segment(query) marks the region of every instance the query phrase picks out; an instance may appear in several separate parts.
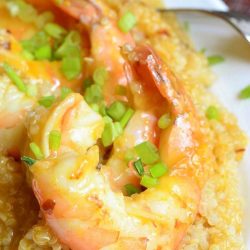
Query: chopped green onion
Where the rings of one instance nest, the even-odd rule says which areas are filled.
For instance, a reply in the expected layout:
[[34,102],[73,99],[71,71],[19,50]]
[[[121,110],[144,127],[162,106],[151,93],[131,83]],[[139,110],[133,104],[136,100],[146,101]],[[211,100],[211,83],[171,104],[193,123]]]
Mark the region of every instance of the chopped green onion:
[[165,164],[163,163],[158,163],[154,165],[149,169],[151,175],[153,176],[151,177],[157,178],[161,177],[165,174],[166,174],[168,170]]
[[56,39],[61,39],[65,34],[66,36],[67,31],[62,27],[59,25],[55,23],[47,23],[44,28],[45,32],[50,36]]
[[94,84],[92,85],[86,89],[84,97],[86,101],[88,104],[97,103],[103,99],[102,93],[102,89],[100,85],[96,84]]
[[139,159],[133,163],[133,165],[138,174],[141,176],[144,174],[144,169],[141,159]]
[[122,128],[125,128],[130,120],[134,114],[134,110],[130,108],[129,108],[123,116],[120,121]]
[[44,156],[41,150],[37,144],[33,142],[29,144],[30,148],[34,155],[35,155],[36,159],[40,160],[44,158]]
[[37,49],[34,53],[35,58],[38,60],[51,60],[52,54],[52,50],[50,46],[51,45],[45,45]]
[[218,109],[214,106],[209,106],[206,111],[206,115],[207,119],[212,120],[210,119],[214,119],[218,120],[219,118],[219,113]]
[[128,163],[133,160],[137,157],[136,153],[134,149],[128,149],[126,153],[125,154],[125,161]]
[[123,102],[119,101],[115,101],[115,103],[114,101],[108,109],[107,108],[107,113],[110,117],[116,121],[119,121],[124,115],[126,111],[126,106]]
[[63,74],[67,79],[68,80],[72,80],[76,78],[81,74],[82,70],[82,66],[81,57],[79,56],[72,57],[68,56],[64,58],[63,57],[61,68],[61,70]]
[[25,93],[27,89],[27,87],[22,80],[12,68],[11,66],[6,63],[3,63],[3,67],[6,73],[12,82],[15,84],[19,91],[23,92]]
[[112,119],[108,116],[104,116],[103,119],[103,121],[106,123],[104,124],[111,123],[112,123]]
[[156,186],[158,183],[158,179],[145,175],[141,178],[140,184],[145,187],[148,188],[150,188]]
[[118,22],[118,26],[122,32],[123,31],[125,33],[129,32],[135,25],[137,21],[136,22],[136,18],[135,16],[132,12],[128,11],[120,18],[120,20]]
[[120,123],[118,122],[114,122],[114,125],[116,136],[117,137],[121,135],[123,131],[123,128],[122,128]]
[[155,145],[148,141],[146,141],[142,143],[135,146],[135,150],[138,155],[141,159],[143,163],[148,164],[152,164],[158,161],[160,157],[158,151],[158,150]]
[[55,57],[58,59],[61,59],[65,57],[79,57],[80,51],[81,37],[78,31],[72,31],[70,32],[69,32],[61,46],[57,49],[55,53]]
[[35,165],[36,160],[30,157],[24,156],[23,157],[22,155],[21,160],[27,164],[27,165],[32,166],[34,163]]
[[111,122],[105,124],[104,130],[102,134],[102,142],[104,146],[104,147],[108,147],[108,146],[112,145],[113,141],[115,140],[116,134],[115,128],[113,123]]
[[107,68],[101,67],[100,67],[96,69],[93,74],[93,79],[95,83],[102,85],[104,84],[107,78],[108,74],[107,70],[105,69]]
[[162,115],[158,121],[158,127],[161,129],[166,129],[171,123],[171,119],[169,114],[165,114],[163,115]]
[[35,53],[35,51],[41,47],[48,45],[49,45],[49,39],[46,33],[42,31],[37,33],[31,38],[32,39],[26,40],[21,41],[21,42],[23,49],[33,54]]
[[207,57],[208,63],[210,66],[221,63],[225,61],[224,57],[223,57],[219,55],[211,55],[213,56],[209,56]]
[[100,104],[99,111],[99,112],[102,116],[106,116],[107,114],[107,112],[105,104],[103,103],[104,104]]
[[27,91],[26,91],[28,96],[31,97],[33,97],[37,95],[38,89],[37,91],[37,86],[35,85],[28,85],[27,87]]
[[92,78],[88,77],[90,78],[86,78],[83,82],[83,90],[85,90],[93,84],[93,82]]
[[94,103],[90,105],[91,109],[95,111],[97,113],[99,113],[99,105],[95,103]]
[[24,50],[21,52],[23,56],[26,60],[34,60],[34,55],[30,52],[26,50]]
[[240,99],[245,99],[250,98],[250,85],[247,86],[243,89],[240,91],[239,96]]
[[56,151],[60,148],[61,140],[61,135],[60,131],[54,130],[50,132],[49,137],[49,146],[51,150]]
[[64,86],[64,87],[61,88],[61,99],[64,100],[71,92],[72,94],[72,90],[69,88]]
[[136,187],[132,184],[128,184],[124,186],[125,189],[128,196],[130,196],[137,193],[140,193],[140,189]]
[[46,108],[50,108],[55,101],[55,96],[44,96],[46,97],[42,97],[39,101],[40,102],[38,103]]

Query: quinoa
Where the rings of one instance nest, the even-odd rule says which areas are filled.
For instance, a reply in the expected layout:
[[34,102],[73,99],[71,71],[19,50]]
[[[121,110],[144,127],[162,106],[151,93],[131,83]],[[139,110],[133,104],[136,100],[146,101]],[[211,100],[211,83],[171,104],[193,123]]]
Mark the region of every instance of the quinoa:
[[[238,166],[247,142],[245,134],[238,127],[236,118],[224,108],[208,90],[213,81],[214,77],[203,54],[196,51],[190,39],[174,16],[170,14],[163,16],[144,3],[150,1],[123,1],[105,0],[116,12],[130,10],[137,16],[137,25],[132,34],[137,42],[146,42],[152,45],[162,59],[182,81],[196,107],[197,112],[204,124],[202,124],[203,131],[207,136],[207,150],[213,152],[216,160],[207,162],[211,168],[211,175],[202,191],[201,201],[198,215],[194,223],[189,228],[180,249],[187,250],[239,250],[244,249],[244,243],[242,235],[242,199],[239,189],[240,180]],[[10,158],[0,155],[0,249],[17,249],[21,250],[30,249],[53,250],[68,249],[59,243],[44,221],[39,215],[38,208],[34,195],[26,182],[25,168]],[[206,110],[211,104],[219,108],[220,116],[219,120],[207,120],[205,114]]]

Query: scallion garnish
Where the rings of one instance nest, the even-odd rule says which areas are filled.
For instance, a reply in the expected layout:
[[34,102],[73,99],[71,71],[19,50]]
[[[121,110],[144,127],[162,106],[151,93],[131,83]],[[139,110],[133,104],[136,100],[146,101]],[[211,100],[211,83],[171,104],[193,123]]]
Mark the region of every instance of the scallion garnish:
[[105,124],[104,130],[102,134],[102,142],[104,146],[104,147],[108,147],[108,146],[112,145],[113,141],[115,140],[116,134],[115,128],[113,123],[111,122],[109,122]]
[[86,89],[84,96],[85,99],[88,104],[97,103],[103,99],[102,90],[101,86],[97,84],[94,84],[92,85]]
[[243,89],[240,91],[239,96],[240,99],[246,99],[250,98],[250,85],[247,86]]
[[219,112],[217,108],[217,107],[211,105],[211,106],[208,107],[206,111],[206,115],[207,119],[211,120],[213,119],[218,120],[219,118]]
[[55,23],[47,23],[44,28],[45,32],[50,36],[56,39],[62,39],[63,36],[66,35],[67,31],[62,27],[59,25]]
[[56,151],[60,148],[61,140],[61,135],[60,131],[56,130],[52,130],[49,135],[49,146],[52,151]]
[[27,91],[26,91],[28,96],[31,97],[35,97],[36,96],[38,91],[37,90],[37,86],[35,85],[28,85],[27,87]]
[[135,169],[140,176],[143,176],[144,172],[144,169],[141,159],[139,159],[133,163],[133,165]]
[[52,96],[45,96],[43,97],[38,101],[40,105],[44,106],[46,108],[50,108],[55,101],[55,96],[51,95]]
[[31,150],[35,156],[37,160],[40,160],[44,158],[44,156],[40,148],[36,143],[33,142],[29,144]]
[[127,108],[125,104],[123,102],[119,101],[115,101],[115,103],[114,101],[108,109],[107,108],[107,113],[110,117],[116,121],[118,121],[123,117],[125,113]]
[[209,56],[207,57],[208,63],[210,66],[221,63],[225,61],[224,57],[223,57],[219,55],[211,55],[213,56]]
[[34,163],[35,165],[36,160],[30,157],[24,156],[23,157],[22,155],[21,160],[27,164],[27,165],[32,166]]
[[147,188],[151,188],[157,185],[158,183],[158,179],[157,179],[146,175],[142,176],[140,183],[142,187],[143,186]]
[[129,32],[135,25],[136,23],[136,18],[134,14],[132,12],[128,11],[127,11],[120,19],[118,22],[118,26],[122,32],[123,31],[125,33]]
[[27,89],[27,87],[22,80],[18,75],[13,69],[11,66],[6,63],[3,63],[3,67],[6,73],[13,83],[15,84],[19,91],[26,93]]
[[107,70],[105,70],[107,69],[103,67],[99,67],[96,69],[95,70],[93,74],[93,79],[95,83],[102,85],[104,84],[107,78],[108,74]]
[[130,108],[128,109],[127,110],[123,116],[120,121],[120,123],[123,129],[124,128],[125,128],[130,120],[134,114],[134,110]]
[[161,163],[158,163],[154,165],[151,167],[150,167],[149,171],[152,177],[157,178],[161,177],[165,174],[166,174],[168,170],[165,164],[160,162]]
[[163,115],[162,115],[158,121],[158,127],[161,129],[166,129],[171,123],[171,119],[169,114],[165,114]]
[[64,58],[63,57],[61,68],[61,70],[63,74],[67,79],[68,80],[72,80],[76,78],[81,74],[82,70],[82,63],[81,58],[78,54],[78,56],[68,56]]
[[51,60],[52,54],[52,50],[49,44],[42,46],[35,50],[34,53],[35,59],[40,60]]
[[135,186],[132,184],[128,184],[124,186],[126,192],[128,196],[130,196],[137,193],[140,193],[140,189]]
[[141,159],[143,163],[148,164],[153,164],[158,161],[160,157],[158,151],[158,150],[155,145],[148,141],[146,141],[142,143],[135,146],[135,150],[137,154]]

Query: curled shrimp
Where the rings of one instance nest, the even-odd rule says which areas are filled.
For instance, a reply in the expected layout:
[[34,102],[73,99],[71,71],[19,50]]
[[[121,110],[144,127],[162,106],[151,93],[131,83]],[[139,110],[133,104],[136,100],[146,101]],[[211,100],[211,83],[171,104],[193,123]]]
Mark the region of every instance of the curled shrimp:
[[126,97],[117,95],[117,86],[127,86],[127,80],[126,73],[124,69],[125,61],[119,48],[128,43],[134,45],[133,37],[129,34],[126,34],[119,30],[116,19],[113,17],[117,15],[111,12],[113,11],[105,5],[102,1],[86,1],[71,0],[69,1],[65,1],[58,5],[57,6],[69,15],[80,22],[87,30],[91,46],[89,56],[91,60],[86,63],[85,70],[85,74],[92,75],[95,69],[99,67],[105,67],[108,72],[108,79],[105,81],[108,83],[104,85],[103,93],[105,101],[109,104],[118,99],[126,100]]
[[[159,148],[162,160],[167,163],[171,173],[160,178],[159,184],[131,197],[124,196],[121,190],[113,189],[108,166],[99,167],[100,161],[98,143],[103,127],[103,122],[101,117],[89,108],[87,104],[76,94],[71,95],[62,103],[51,111],[42,122],[42,128],[51,128],[47,130],[40,130],[42,140],[30,138],[39,144],[46,158],[35,163],[31,168],[33,175],[33,189],[47,222],[61,242],[73,249],[91,250],[104,249],[177,249],[187,229],[193,222],[198,212],[201,188],[205,181],[206,170],[203,166],[203,160],[202,151],[204,146],[198,118],[195,114],[195,109],[178,80],[168,68],[162,64],[152,49],[146,46],[138,46],[132,52],[136,57],[130,56],[130,64],[131,70],[138,81],[158,91],[165,98],[174,123],[160,134]],[[49,130],[55,128],[64,133],[73,129],[74,133],[69,133],[67,145],[62,144],[58,156],[53,156],[46,151],[48,140],[46,136]],[[80,131],[85,124],[83,120],[91,125],[91,129],[98,128],[96,133],[88,133],[91,138]],[[81,150],[75,150],[75,146],[72,146],[73,134],[78,135],[77,137]],[[59,108],[68,102],[73,103],[67,108]],[[65,131],[63,129],[65,120],[69,122]],[[82,116],[77,116],[79,110],[86,115]],[[75,115],[68,121],[69,112]],[[92,141],[87,145],[83,144],[88,141]],[[174,152],[173,157],[168,152]],[[82,124],[77,127],[73,124]],[[168,145],[167,141],[173,143]]]

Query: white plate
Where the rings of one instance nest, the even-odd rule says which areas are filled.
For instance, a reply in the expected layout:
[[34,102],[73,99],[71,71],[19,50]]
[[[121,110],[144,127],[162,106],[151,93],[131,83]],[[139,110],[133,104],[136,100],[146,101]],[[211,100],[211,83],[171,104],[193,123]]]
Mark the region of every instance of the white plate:
[[[197,49],[206,48],[206,54],[218,54],[223,56],[226,61],[219,65],[214,66],[213,69],[217,77],[216,81],[211,89],[213,93],[217,96],[221,103],[225,106],[237,116],[240,126],[248,135],[250,138],[250,100],[240,100],[236,97],[240,90],[250,83],[250,47],[232,27],[222,20],[208,16],[187,14],[179,16],[180,21],[188,21],[190,25],[190,34],[195,44]],[[242,188],[245,201],[244,235],[248,250],[250,250],[250,193],[250,166],[250,146],[248,146],[245,156],[241,164],[240,169],[243,181]],[[209,9],[226,10],[226,6],[222,2],[215,0],[208,0],[204,1],[196,0],[191,1],[181,0],[166,0],[168,7],[197,7]]]

